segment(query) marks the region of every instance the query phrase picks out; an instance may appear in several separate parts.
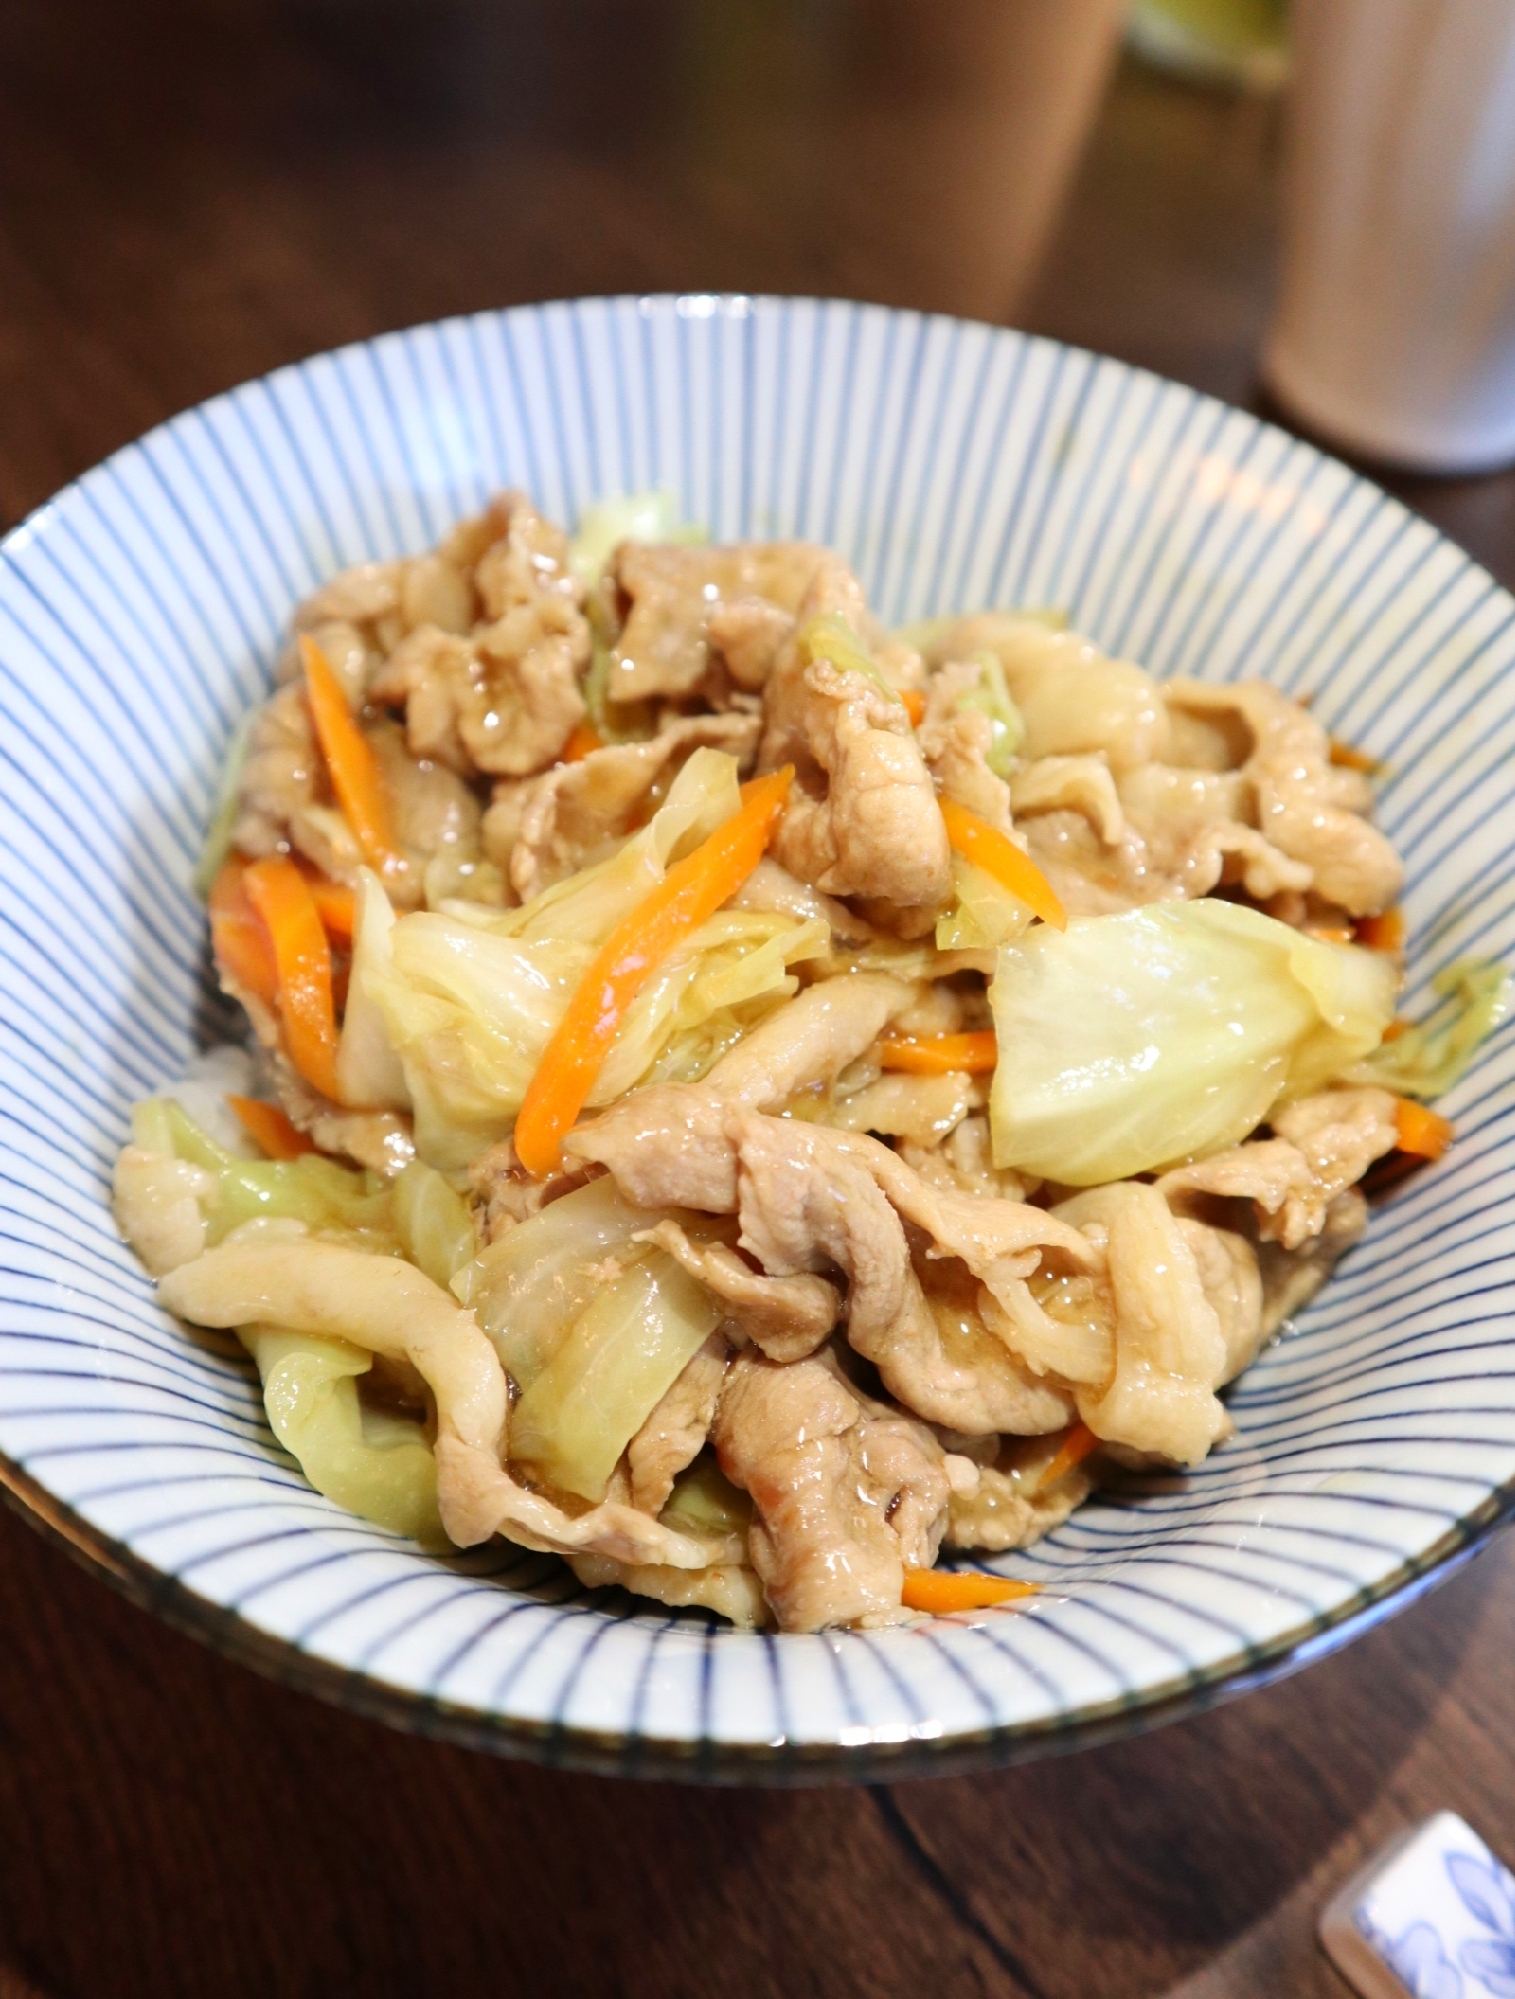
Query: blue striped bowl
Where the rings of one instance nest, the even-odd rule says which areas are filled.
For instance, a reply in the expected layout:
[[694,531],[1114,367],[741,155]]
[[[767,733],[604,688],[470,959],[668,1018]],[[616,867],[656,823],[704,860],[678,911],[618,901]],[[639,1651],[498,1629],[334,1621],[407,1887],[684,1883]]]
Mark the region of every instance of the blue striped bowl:
[[1168,673],[1268,676],[1388,766],[1381,821],[1408,858],[1413,1002],[1438,966],[1515,945],[1515,832],[1506,773],[1515,750],[1515,601],[1426,525],[1335,461],[1221,403],[1089,354],[977,325],[843,303],[692,297],[578,302],[483,315],[382,338],[281,371],[174,419],[61,493],[0,547],[0,913],[0,1448],[5,1485],[34,1515],[162,1613],[267,1670],[405,1725],[597,1769],[776,1780],[953,1768],[1085,1741],[1170,1715],[1304,1662],[1445,1573],[1505,1516],[1515,1479],[1515,1357],[1509,1345],[1515,1236],[1514,1033],[1499,1035],[1449,1104],[1462,1136],[1448,1161],[1405,1186],[1293,1337],[1263,1357],[1231,1395],[1238,1440],[1191,1476],[1131,1484],[1004,1567],[1046,1586],[1031,1608],[886,1632],[772,1639],[582,1590],[559,1564],[506,1546],[445,1563],[335,1510],[273,1444],[241,1350],[192,1339],[163,1315],[111,1224],[107,1182],[131,1101],[181,1073],[197,1046],[226,1035],[189,878],[230,727],[264,689],[290,604],[342,564],[422,549],[495,488],[519,483],[560,520],[599,494],[663,485],[718,538],[802,534],[842,549],[888,621],[980,604],[1058,604],[1106,647]]

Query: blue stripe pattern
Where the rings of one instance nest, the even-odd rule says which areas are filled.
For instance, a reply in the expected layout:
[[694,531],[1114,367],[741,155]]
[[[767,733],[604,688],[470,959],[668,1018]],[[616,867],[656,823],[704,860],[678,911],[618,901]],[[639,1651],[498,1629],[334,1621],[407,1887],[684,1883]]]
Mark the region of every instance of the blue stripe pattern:
[[1515,955],[1515,830],[1504,773],[1515,756],[1515,602],[1425,524],[1333,460],[1215,401],[1098,357],[979,325],[840,302],[697,296],[564,302],[418,327],[283,370],[174,419],[61,493],[0,545],[0,1441],[6,1483],[180,1623],[368,1712],[553,1760],[648,1774],[795,1779],[954,1767],[1097,1737],[1212,1699],[1319,1651],[1445,1571],[1506,1515],[1515,1473],[1515,1102],[1515,1027],[1502,1030],[1449,1103],[1461,1140],[1445,1163],[1402,1184],[1325,1296],[1231,1393],[1237,1440],[1190,1476],[1128,1480],[1037,1548],[987,1565],[1045,1585],[1029,1611],[888,1632],[770,1639],[579,1587],[560,1565],[503,1544],[443,1563],[340,1513],[309,1490],[268,1433],[252,1373],[233,1343],[190,1336],[165,1318],[110,1221],[109,1174],[132,1100],[181,1071],[221,1014],[205,991],[202,919],[188,882],[229,730],[269,677],[291,602],[345,563],[422,550],[493,490],[516,483],[565,520],[596,495],[660,484],[719,537],[809,535],[838,545],[891,622],[992,603],[1059,605],[1109,650],[1214,681],[1265,674],[1386,765],[1379,820],[1408,858],[1413,1013],[1437,970],[1468,953]]

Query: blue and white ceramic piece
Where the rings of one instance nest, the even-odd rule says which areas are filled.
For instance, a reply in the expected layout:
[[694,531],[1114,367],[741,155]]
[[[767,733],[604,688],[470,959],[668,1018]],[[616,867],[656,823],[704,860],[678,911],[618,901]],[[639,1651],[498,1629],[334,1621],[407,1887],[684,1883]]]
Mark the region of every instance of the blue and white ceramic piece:
[[662,486],[716,537],[805,535],[840,548],[889,622],[965,606],[1060,605],[1105,647],[1167,673],[1269,677],[1386,765],[1379,818],[1407,857],[1413,1012],[1435,971],[1466,954],[1515,954],[1515,601],[1420,519],[1310,446],[1206,397],[1090,354],[978,325],[851,304],[703,296],[578,302],[480,315],[384,337],[283,370],[175,418],[66,489],[0,546],[0,1476],[24,1505],[163,1614],[280,1675],[401,1723],[587,1767],[745,1779],[938,1770],[1023,1756],[1157,1720],[1311,1658],[1442,1574],[1505,1517],[1515,1485],[1515,1031],[1505,1028],[1452,1097],[1458,1146],[1402,1188],[1295,1334],[1260,1360],[1230,1396],[1238,1438],[1192,1475],[1144,1481],[1084,1509],[1040,1548],[988,1564],[1045,1585],[1031,1606],[871,1634],[759,1637],[579,1587],[561,1565],[504,1545],[444,1563],[343,1514],[311,1491],[272,1440],[241,1350],[188,1334],[164,1315],[110,1221],[108,1179],[132,1101],[176,1076],[229,1022],[207,979],[204,922],[189,882],[229,731],[265,687],[290,605],[343,564],[423,549],[495,489],[518,483],[560,521],[600,495]]
[[1365,1999],[1515,1999],[1515,1877],[1462,1818],[1446,1810],[1433,1816],[1393,1843],[1340,1891],[1320,1918],[1320,1939],[1334,1962]]

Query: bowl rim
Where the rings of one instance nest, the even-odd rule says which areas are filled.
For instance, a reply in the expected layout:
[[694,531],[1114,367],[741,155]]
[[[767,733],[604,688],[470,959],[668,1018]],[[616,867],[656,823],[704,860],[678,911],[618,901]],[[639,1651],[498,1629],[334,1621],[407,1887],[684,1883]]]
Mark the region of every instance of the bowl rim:
[[[856,1742],[679,1738],[539,1720],[419,1693],[371,1669],[355,1671],[270,1632],[161,1569],[97,1525],[0,1451],[0,1500],[88,1571],[179,1632],[276,1682],[409,1733],[589,1774],[732,1785],[793,1786],[968,1774],[1114,1741],[1186,1718],[1297,1672],[1411,1605],[1460,1571],[1515,1519],[1515,1476],[1494,1487],[1423,1550],[1261,1645],[1244,1643],[1207,1666],[1149,1683],[1139,1691],[1034,1721],[1005,1723],[935,1735]],[[69,480],[0,537],[0,559],[18,553],[43,528],[50,513],[97,474],[195,414],[230,403],[256,385],[424,333],[527,313],[635,307],[737,317],[766,307],[865,312],[899,320],[971,328],[1053,354],[1079,356],[1241,420],[1250,436],[1276,436],[1302,447],[1405,520],[1416,521],[1515,609],[1515,597],[1434,523],[1331,451],[1271,420],[1141,365],[1049,336],[957,315],[834,295],[693,291],[591,294],[489,307],[389,329],[283,363],[172,413]]]
[[269,1632],[163,1571],[93,1524],[0,1452],[0,1499],[43,1537],[138,1608],[268,1680],[407,1733],[584,1774],[717,1785],[798,1788],[841,1782],[887,1783],[902,1779],[969,1775],[1115,1742],[1188,1718],[1289,1677],[1408,1608],[1463,1570],[1515,1517],[1515,1478],[1500,1486],[1421,1554],[1263,1647],[1249,1646],[1212,1666],[1153,1685],[1148,1691],[1040,1721],[953,1732],[950,1736],[846,1744],[822,1741],[764,1743],[677,1738],[542,1721],[418,1694],[372,1671],[355,1672]]

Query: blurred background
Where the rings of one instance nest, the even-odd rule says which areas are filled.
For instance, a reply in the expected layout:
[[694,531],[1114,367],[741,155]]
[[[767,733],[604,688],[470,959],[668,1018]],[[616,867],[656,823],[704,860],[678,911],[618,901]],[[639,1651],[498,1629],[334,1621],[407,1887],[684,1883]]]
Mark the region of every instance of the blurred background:
[[[10,524],[67,477],[171,410],[310,350],[441,314],[555,295],[674,287],[836,293],[1005,321],[1110,352],[1244,404],[1258,402],[1258,357],[1276,289],[1284,0],[1277,0],[841,0],[71,0],[7,0],[0,12],[0,519]],[[1438,493],[1438,521],[1496,568],[1515,542],[1515,502],[1501,481]]]

